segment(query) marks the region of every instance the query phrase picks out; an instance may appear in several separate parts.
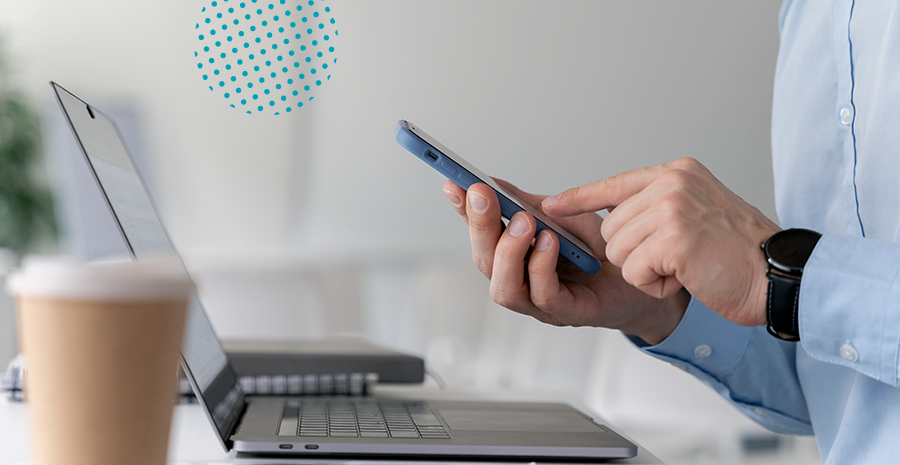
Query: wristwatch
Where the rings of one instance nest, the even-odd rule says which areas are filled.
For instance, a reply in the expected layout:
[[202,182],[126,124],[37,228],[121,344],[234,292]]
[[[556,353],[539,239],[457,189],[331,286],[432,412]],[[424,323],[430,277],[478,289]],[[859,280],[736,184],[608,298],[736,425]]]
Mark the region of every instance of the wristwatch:
[[787,229],[774,234],[761,246],[768,264],[766,275],[769,281],[766,313],[767,319],[767,331],[776,338],[788,341],[800,341],[798,318],[800,285],[804,268],[817,243],[821,237],[820,233],[805,229]]

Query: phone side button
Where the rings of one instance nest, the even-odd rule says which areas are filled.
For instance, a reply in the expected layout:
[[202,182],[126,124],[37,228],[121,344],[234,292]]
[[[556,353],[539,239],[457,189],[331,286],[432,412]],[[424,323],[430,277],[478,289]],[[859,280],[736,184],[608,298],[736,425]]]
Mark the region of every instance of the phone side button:
[[479,182],[478,179],[466,172],[461,172],[458,177],[463,184],[468,187],[470,185]]
[[449,163],[445,161],[441,163],[441,164],[448,174],[456,174],[457,170],[453,163]]

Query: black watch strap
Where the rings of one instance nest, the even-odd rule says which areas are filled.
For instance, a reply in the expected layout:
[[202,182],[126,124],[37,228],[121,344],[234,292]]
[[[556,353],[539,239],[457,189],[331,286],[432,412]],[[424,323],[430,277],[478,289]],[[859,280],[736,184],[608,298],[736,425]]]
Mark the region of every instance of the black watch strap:
[[799,277],[786,276],[770,269],[765,273],[769,279],[767,305],[767,331],[772,335],[780,339],[788,341],[800,341],[798,321],[800,282]]

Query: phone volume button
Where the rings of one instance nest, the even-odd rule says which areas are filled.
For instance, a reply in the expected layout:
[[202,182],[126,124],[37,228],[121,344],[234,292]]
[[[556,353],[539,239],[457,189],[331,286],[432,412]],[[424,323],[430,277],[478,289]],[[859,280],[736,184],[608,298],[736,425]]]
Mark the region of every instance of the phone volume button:
[[478,182],[478,180],[473,176],[465,172],[461,172],[458,176],[461,182],[462,182],[467,186]]
[[458,170],[454,167],[452,163],[449,163],[445,161],[441,163],[442,167],[446,170],[447,174],[456,174]]

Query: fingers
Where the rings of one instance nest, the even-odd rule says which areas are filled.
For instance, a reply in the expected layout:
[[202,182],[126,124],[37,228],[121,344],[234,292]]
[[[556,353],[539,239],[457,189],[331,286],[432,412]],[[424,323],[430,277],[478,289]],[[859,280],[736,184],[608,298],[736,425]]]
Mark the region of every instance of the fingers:
[[676,276],[676,267],[664,260],[667,255],[660,250],[667,244],[656,235],[649,237],[629,255],[622,268],[622,275],[625,281],[649,295],[661,299],[672,295],[679,291],[683,286]]
[[530,291],[530,299],[538,307],[542,309],[554,308],[558,305],[561,289],[557,268],[559,245],[557,236],[549,231],[541,231],[538,235],[528,263],[528,267]]
[[448,179],[443,186],[443,191],[451,204],[456,211],[468,225],[465,202],[466,196],[466,191]]
[[625,172],[612,177],[569,189],[555,196],[551,196],[543,200],[542,207],[547,213],[554,216],[570,216],[588,212],[593,212],[617,206],[624,201],[642,190],[660,175],[662,169],[659,165]]
[[524,278],[526,256],[531,245],[536,225],[532,216],[524,212],[519,212],[514,215],[505,231],[496,245],[496,249],[494,253],[493,272],[490,288],[492,297],[495,302],[507,308],[519,308],[530,307],[531,302],[528,293],[528,287]]
[[492,278],[493,273],[495,249],[503,232],[499,202],[494,192],[489,186],[482,184],[473,184],[465,194],[465,216],[469,229],[473,258],[477,268],[488,278]]
[[[572,217],[564,217],[552,218],[552,220],[560,226],[573,234],[588,245],[600,260],[605,260],[605,253],[606,243],[603,239],[601,232],[601,226],[604,219],[592,212],[591,213]],[[494,178],[495,181],[512,194],[539,210],[542,209],[541,203],[547,196],[543,195],[533,194],[520,190],[515,186],[501,179]]]
[[695,159],[689,158],[683,158],[665,164],[628,171],[611,177],[567,190],[558,195],[547,197],[542,204],[544,211],[553,216],[569,216],[587,212],[592,212],[616,207],[631,197],[643,190],[661,176],[670,171],[679,170],[691,173],[708,173],[707,169]]
[[[533,300],[534,288],[532,284],[535,274],[529,280],[525,280],[526,261],[536,227],[536,223],[532,216],[523,211],[514,215],[498,243],[494,259],[494,266],[490,289],[492,299],[499,305],[524,315],[530,316],[544,323],[560,326],[565,324],[553,315],[542,310]],[[532,268],[532,261],[537,259],[544,274],[541,277],[541,282],[550,290],[549,295],[553,292],[552,283],[556,283],[556,294],[560,286],[555,279],[555,262],[558,251],[558,246],[547,247],[546,241],[539,244],[543,250],[534,249],[527,261],[529,273]],[[554,234],[544,231],[539,238],[549,236],[555,240]]]
[[602,261],[606,261],[606,242],[603,238],[601,229],[604,221],[600,216],[595,213],[591,212],[571,217],[567,217],[551,218],[554,222],[580,239],[593,251],[595,256]]

